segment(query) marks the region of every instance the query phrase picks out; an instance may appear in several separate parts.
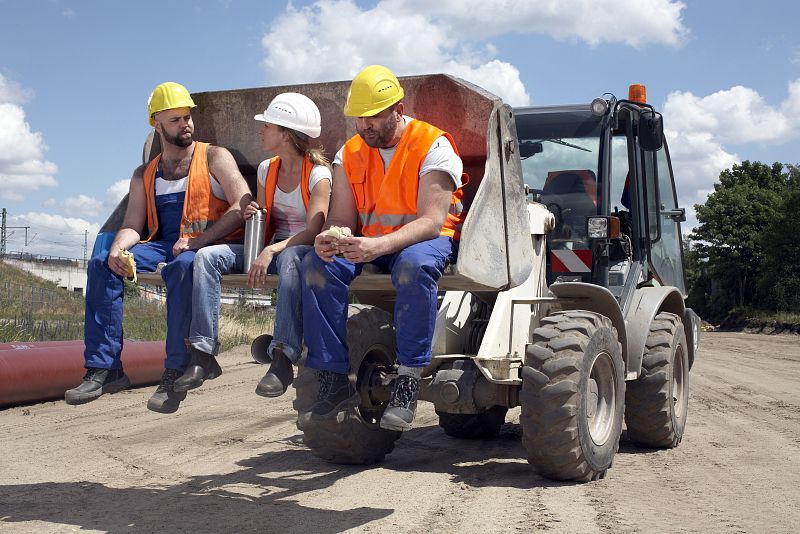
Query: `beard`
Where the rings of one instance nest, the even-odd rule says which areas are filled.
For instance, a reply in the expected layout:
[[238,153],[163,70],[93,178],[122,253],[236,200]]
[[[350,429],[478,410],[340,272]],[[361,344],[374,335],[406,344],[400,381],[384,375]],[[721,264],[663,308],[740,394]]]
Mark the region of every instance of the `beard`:
[[188,132],[174,136],[169,135],[162,127],[162,134],[166,143],[172,144],[181,148],[185,148],[191,145],[193,140],[192,137],[192,132]]
[[372,148],[384,148],[388,147],[393,139],[397,123],[393,112],[378,128],[357,129],[357,132],[368,146]]

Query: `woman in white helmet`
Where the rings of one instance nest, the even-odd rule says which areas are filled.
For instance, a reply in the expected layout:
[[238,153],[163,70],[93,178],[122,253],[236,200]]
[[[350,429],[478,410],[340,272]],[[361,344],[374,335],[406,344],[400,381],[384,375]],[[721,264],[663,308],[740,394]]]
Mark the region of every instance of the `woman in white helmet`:
[[[250,266],[247,283],[252,287],[262,286],[267,274],[278,274],[276,318],[272,341],[268,350],[272,360],[271,366],[255,390],[260,396],[275,397],[282,395],[294,379],[293,367],[302,351],[302,321],[300,261],[313,247],[314,238],[320,232],[327,215],[332,180],[330,164],[320,149],[310,148],[310,139],[319,137],[321,130],[320,112],[312,100],[298,93],[282,93],[273,99],[262,114],[255,115],[254,119],[264,123],[260,131],[261,144],[265,151],[275,156],[260,163],[257,173],[257,201],[250,204],[245,212],[244,219],[249,219],[258,210],[265,210],[265,248]],[[188,340],[193,359],[183,376],[175,382],[176,391],[192,389],[202,385],[208,371],[203,363],[218,352],[218,316],[221,275],[233,272],[243,272],[244,245],[217,245],[201,249],[195,258],[192,326]]]

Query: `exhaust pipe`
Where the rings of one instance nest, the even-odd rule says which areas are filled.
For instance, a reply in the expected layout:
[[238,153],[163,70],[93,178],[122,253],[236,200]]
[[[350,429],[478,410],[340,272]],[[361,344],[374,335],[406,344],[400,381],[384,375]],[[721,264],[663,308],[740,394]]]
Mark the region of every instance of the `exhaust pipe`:
[[[84,374],[84,341],[72,341],[0,343],[0,407],[5,407],[57,399],[63,399],[65,391],[79,385]],[[121,357],[125,371],[134,386],[152,385],[158,383],[162,374],[165,356],[165,341],[150,342],[125,340]]]

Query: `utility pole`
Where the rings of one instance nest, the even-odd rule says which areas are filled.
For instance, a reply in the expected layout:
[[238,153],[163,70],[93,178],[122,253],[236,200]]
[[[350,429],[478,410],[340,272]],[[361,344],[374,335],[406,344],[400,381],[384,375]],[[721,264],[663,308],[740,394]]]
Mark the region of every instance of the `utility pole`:
[[6,208],[2,208],[2,221],[0,229],[0,257],[4,257],[6,253],[7,235],[7,229],[25,229],[25,247],[29,244],[27,237],[30,226],[16,226],[12,227],[6,225],[6,220],[7,212]]
[[0,232],[0,257],[5,257],[6,245],[6,208],[2,208],[2,224]]
[[85,230],[84,235],[84,241],[83,260],[83,264],[85,268],[87,264],[87,260],[88,238],[88,230]]

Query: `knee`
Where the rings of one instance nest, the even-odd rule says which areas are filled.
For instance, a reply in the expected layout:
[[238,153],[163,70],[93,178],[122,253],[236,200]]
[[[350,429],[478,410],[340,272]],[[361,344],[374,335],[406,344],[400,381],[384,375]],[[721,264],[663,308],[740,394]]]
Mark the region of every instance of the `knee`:
[[184,252],[172,261],[168,263],[162,270],[162,277],[165,281],[168,277],[177,275],[181,277],[189,273],[193,273],[193,261],[195,254],[189,254]]
[[107,252],[105,252],[93,257],[89,262],[87,268],[87,276],[91,277],[94,274],[103,272],[109,270],[107,264],[107,260],[108,256]]
[[416,285],[425,280],[432,278],[436,269],[434,263],[424,256],[418,255],[403,255],[397,261],[392,271],[392,280],[395,287],[412,285]]
[[277,263],[278,271],[281,276],[291,275],[300,270],[303,259],[303,255],[299,249],[301,247],[288,247],[280,253],[277,259]]
[[303,283],[313,289],[322,289],[326,286],[328,278],[328,271],[326,262],[320,259],[316,253],[310,253],[305,255],[301,262],[301,272]]
[[214,255],[210,253],[205,249],[200,249],[196,254],[194,258],[193,266],[195,272],[207,272],[218,268]]

